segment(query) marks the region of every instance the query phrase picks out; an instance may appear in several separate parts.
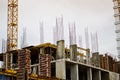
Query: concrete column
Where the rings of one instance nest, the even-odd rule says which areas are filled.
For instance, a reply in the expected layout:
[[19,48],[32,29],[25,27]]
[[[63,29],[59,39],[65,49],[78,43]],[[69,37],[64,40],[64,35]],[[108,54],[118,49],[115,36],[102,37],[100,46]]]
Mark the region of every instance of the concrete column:
[[6,69],[6,54],[7,53],[3,54],[3,66],[2,67]]
[[80,62],[84,63],[84,61],[83,56],[80,56]]
[[11,52],[11,69],[13,69],[13,54]]
[[95,80],[101,80],[101,71],[99,70],[95,70],[93,71],[92,72],[92,79]]
[[118,72],[120,75],[120,61],[117,63],[118,67]]
[[34,66],[33,69],[33,73],[36,74],[37,74],[37,66]]
[[71,80],[79,80],[78,68],[78,64],[74,64],[70,66],[71,70]]
[[8,58],[7,59],[8,53],[6,53],[5,58],[5,68],[6,70],[8,66],[7,62]]
[[39,60],[38,71],[38,75],[40,75],[40,52],[39,54],[38,57],[39,55]]
[[77,45],[75,43],[74,45],[70,45],[70,60],[75,61],[77,61]]
[[92,80],[92,70],[93,69],[89,68],[87,70],[87,80]]
[[59,60],[61,61],[56,61],[56,77],[62,79],[66,79],[66,65],[65,60]]
[[86,63],[89,64],[90,64],[90,49],[87,49],[86,52]]
[[61,41],[57,41],[57,48],[56,59],[61,59],[65,58],[65,47],[64,40],[59,40]]
[[94,52],[96,53],[92,53],[92,65],[98,67],[100,67],[100,63],[99,52]]
[[6,57],[6,63],[7,61],[6,67],[7,69],[11,69],[11,54],[13,53],[5,53],[7,54]]
[[99,80],[101,80],[101,73],[100,69],[98,73],[99,77]]
[[101,80],[110,80],[110,77],[109,72],[107,72],[101,71]]
[[40,54],[46,54],[44,52],[44,48],[40,48]]

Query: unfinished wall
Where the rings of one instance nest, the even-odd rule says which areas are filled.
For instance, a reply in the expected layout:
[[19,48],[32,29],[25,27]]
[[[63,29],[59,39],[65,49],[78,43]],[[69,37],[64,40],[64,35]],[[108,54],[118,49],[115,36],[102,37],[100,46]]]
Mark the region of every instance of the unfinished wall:
[[110,56],[106,54],[105,53],[105,57],[104,55],[99,55],[100,59],[100,66],[101,68],[109,70],[114,72],[118,72],[118,68],[119,68],[117,64],[115,59],[114,59]]
[[26,49],[21,49],[23,50],[19,50],[18,53],[18,67],[17,76],[17,80],[28,80],[28,76],[31,71],[30,64],[31,66],[30,55],[30,50]]
[[39,63],[40,75],[43,76],[51,77],[51,62],[50,64],[51,60],[51,55],[49,54],[40,54],[39,57]]

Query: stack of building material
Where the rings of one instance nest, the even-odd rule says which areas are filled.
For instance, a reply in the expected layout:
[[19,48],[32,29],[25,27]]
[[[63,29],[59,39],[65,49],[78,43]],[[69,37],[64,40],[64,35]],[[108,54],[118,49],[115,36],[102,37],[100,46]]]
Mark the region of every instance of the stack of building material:
[[17,74],[17,80],[22,80],[20,79],[24,80],[28,80],[28,76],[30,72],[30,64],[31,66],[30,59],[30,50],[24,49],[19,51],[18,52],[18,69],[19,67]]
[[39,59],[39,63],[40,67],[39,65],[40,69],[40,75],[43,76],[51,77],[51,58],[50,54],[40,54]]

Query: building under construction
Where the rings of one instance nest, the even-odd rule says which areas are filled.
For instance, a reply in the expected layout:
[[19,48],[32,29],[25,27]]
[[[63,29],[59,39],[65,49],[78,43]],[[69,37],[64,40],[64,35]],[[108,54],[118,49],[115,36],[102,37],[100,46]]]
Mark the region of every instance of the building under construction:
[[[64,40],[61,40],[57,42],[57,45],[52,44],[48,43],[41,44],[36,46],[31,46],[23,48],[24,49],[10,51],[6,53],[0,55],[0,60],[5,62],[4,63],[3,68],[0,69],[0,80],[120,80],[120,66],[118,63],[120,62],[117,62],[110,56],[106,54],[104,55],[99,55],[99,52],[96,52],[92,54],[92,57],[90,57],[90,50],[79,47],[76,45],[70,45],[70,49],[65,48],[64,44]],[[85,52],[85,55],[84,55],[78,51],[81,50]],[[80,58],[77,57],[79,56]],[[12,56],[9,56],[10,55]]]
[[[120,80],[120,62],[115,59],[111,56],[107,54],[103,55],[100,55],[98,51],[98,47],[97,34],[93,35],[94,34],[91,35],[92,51],[90,50],[89,45],[88,29],[85,29],[85,36],[86,48],[82,48],[81,43],[82,45],[82,40],[80,40],[80,44],[79,47],[76,43],[76,30],[75,23],[69,24],[69,32],[70,44],[69,48],[66,48],[65,45],[64,37],[63,18],[57,18],[56,21],[56,26],[53,33],[54,33],[54,44],[48,43],[42,43],[44,42],[43,29],[43,23],[40,23],[40,30],[41,30],[40,34],[41,40],[41,44],[36,46],[26,46],[25,39],[26,38],[25,33],[26,30],[24,30],[23,35],[23,39],[22,46],[21,44],[22,49],[17,49],[18,43],[18,0],[8,0],[8,16],[7,35],[7,51],[5,51],[5,41],[3,41],[2,45],[2,52],[0,55],[0,59],[3,63],[2,68],[0,68],[0,80]],[[119,0],[114,0],[115,4],[118,4]],[[118,10],[119,6],[120,5],[113,7]],[[116,33],[120,34],[119,33],[119,28],[117,28]],[[118,19],[119,13],[114,16]],[[120,41],[118,37],[117,39],[118,43]],[[117,25],[119,24],[119,20],[116,24]],[[118,48],[119,50],[119,45]]]

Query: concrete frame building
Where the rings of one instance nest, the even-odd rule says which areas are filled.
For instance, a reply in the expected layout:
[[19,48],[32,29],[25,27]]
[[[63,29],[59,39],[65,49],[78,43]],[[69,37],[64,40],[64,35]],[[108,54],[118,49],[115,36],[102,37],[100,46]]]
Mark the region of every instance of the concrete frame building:
[[[92,57],[89,56],[90,52],[90,50],[79,47],[76,46],[78,45],[70,45],[70,49],[66,49],[64,44],[64,40],[61,40],[57,42],[57,45],[52,44],[48,43],[41,44],[37,46],[30,46],[25,48],[21,50],[16,50],[8,52],[3,55],[0,55],[0,61],[4,61],[5,63],[4,68],[2,68],[7,70],[8,65],[9,63],[10,64],[9,69],[13,71],[0,71],[0,76],[3,75],[5,75],[1,77],[5,77],[6,76],[10,78],[5,80],[20,80],[24,77],[25,78],[21,80],[36,80],[40,79],[45,80],[119,80],[120,78],[120,71],[118,71],[117,63],[112,60],[111,59],[109,56],[105,55],[105,57],[100,57],[98,52],[94,53],[93,53]],[[78,52],[78,48],[79,49],[86,51],[86,58],[80,59],[78,62],[77,58],[78,54],[81,54]],[[7,62],[7,54],[10,53],[11,53],[12,57],[11,58],[10,63]],[[24,73],[28,73],[27,74],[28,77],[24,76],[27,75]],[[81,55],[79,55],[83,57],[85,56]],[[26,62],[25,64],[23,63]],[[4,56],[4,60],[3,58]],[[54,78],[56,79],[53,79]]]
[[[76,43],[76,31],[75,24],[70,25],[70,44],[69,49],[67,48],[65,48],[65,43],[63,39],[63,30],[64,32],[63,25],[63,17],[56,19],[56,29],[55,33],[57,33],[55,37],[55,41],[57,38],[57,45],[49,43],[46,43],[35,46],[24,46],[24,38],[23,40],[22,49],[17,49],[17,39],[15,40],[16,42],[14,43],[10,43],[10,38],[10,34],[8,34],[8,45],[7,52],[4,52],[4,49],[2,54],[0,54],[0,61],[3,61],[4,64],[3,65],[1,69],[0,67],[0,80],[120,80],[120,0],[113,0],[114,4],[114,9],[115,13],[114,17],[115,17],[116,32],[117,38],[116,37],[118,54],[119,61],[118,61],[107,54],[103,55],[99,55],[99,53],[97,49],[98,46],[96,46],[96,51],[93,53],[91,58],[90,52],[91,52],[89,48],[89,40],[87,28],[85,33],[86,39],[86,48],[78,47]],[[18,7],[17,3],[15,4],[12,3],[8,5],[9,9],[11,9],[7,11],[12,11],[12,13],[14,12],[13,8],[17,9]],[[43,30],[41,27],[41,43],[43,43]],[[17,34],[17,31],[18,27],[16,27],[15,33]],[[16,38],[18,37],[16,36],[18,35],[13,36],[13,34],[11,37]],[[11,19],[7,19],[11,21],[12,19],[12,17],[8,17]],[[13,29],[11,29],[7,32],[10,33],[13,31],[9,31]],[[95,44],[97,45],[97,40]],[[17,13],[16,16],[17,17],[18,17]],[[25,38],[26,38],[25,34],[24,37]],[[9,14],[8,14],[8,15],[12,16]],[[16,9],[15,12],[17,11]],[[15,23],[10,23],[13,24]],[[17,26],[17,22],[16,25]]]

